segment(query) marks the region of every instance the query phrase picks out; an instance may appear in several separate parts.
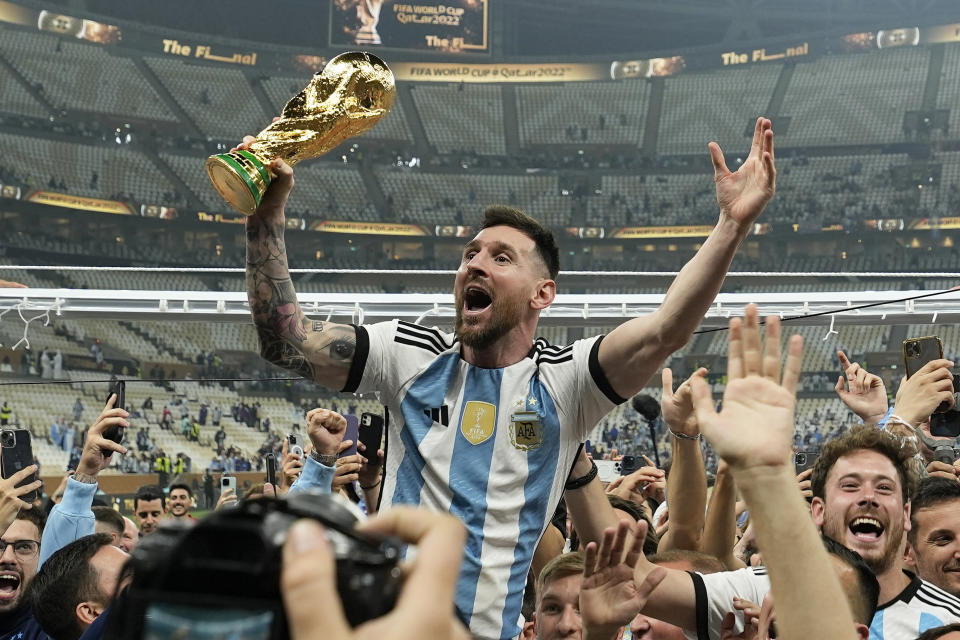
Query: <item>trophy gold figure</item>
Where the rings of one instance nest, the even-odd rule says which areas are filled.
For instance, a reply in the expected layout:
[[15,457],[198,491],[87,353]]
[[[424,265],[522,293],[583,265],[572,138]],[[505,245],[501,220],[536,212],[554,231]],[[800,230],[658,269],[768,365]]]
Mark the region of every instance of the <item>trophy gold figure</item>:
[[273,158],[279,157],[292,166],[302,160],[319,156],[331,150],[347,139],[369,130],[391,109],[396,93],[394,75],[380,58],[365,52],[348,52],[335,57],[319,72],[315,74],[308,85],[285,105],[279,118],[258,134],[249,149],[214,155],[206,160],[206,169],[214,187],[233,208],[247,215],[254,213],[271,180],[268,166]]

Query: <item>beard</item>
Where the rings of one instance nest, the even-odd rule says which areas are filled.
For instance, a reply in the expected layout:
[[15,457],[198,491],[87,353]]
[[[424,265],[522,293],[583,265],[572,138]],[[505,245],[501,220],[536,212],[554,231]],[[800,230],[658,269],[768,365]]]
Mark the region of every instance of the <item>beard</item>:
[[519,325],[524,307],[523,301],[513,301],[503,298],[496,298],[491,300],[488,319],[468,317],[464,316],[464,299],[462,292],[456,295],[456,312],[455,331],[462,344],[473,349],[481,350],[489,347]]
[[[867,548],[853,535],[848,526],[844,515],[838,515],[833,518],[826,519],[823,528],[823,533],[860,555],[871,570],[876,574],[883,573],[900,560],[900,550],[905,531],[902,519],[894,517],[891,522],[886,523],[883,534],[885,540],[881,546],[871,545]],[[873,514],[859,514],[873,516]]]

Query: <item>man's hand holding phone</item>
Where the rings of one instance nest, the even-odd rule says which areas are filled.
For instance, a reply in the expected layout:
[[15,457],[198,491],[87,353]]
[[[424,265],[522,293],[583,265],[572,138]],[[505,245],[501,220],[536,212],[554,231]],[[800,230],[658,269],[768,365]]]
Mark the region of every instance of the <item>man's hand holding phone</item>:
[[38,480],[19,487],[15,486],[38,471],[36,465],[30,465],[18,471],[6,479],[0,480],[0,536],[13,523],[21,509],[31,509],[33,505],[25,501],[20,497],[42,488],[42,481]]
[[943,402],[950,408],[954,405],[953,380],[951,369],[955,364],[951,361],[942,358],[928,362],[911,376],[902,380],[895,402],[894,414],[915,427],[931,416]]
[[125,409],[113,406],[117,399],[115,393],[110,398],[97,420],[88,430],[79,464],[76,470],[78,474],[94,477],[109,465],[113,452],[125,454],[128,450],[118,443],[104,436],[110,428],[127,428],[131,425],[128,420],[129,414]]

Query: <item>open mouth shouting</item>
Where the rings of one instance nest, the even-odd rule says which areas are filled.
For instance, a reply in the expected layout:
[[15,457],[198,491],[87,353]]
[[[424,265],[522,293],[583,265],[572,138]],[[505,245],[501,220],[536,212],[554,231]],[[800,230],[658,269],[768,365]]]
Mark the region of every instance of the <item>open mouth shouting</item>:
[[483,288],[477,285],[469,285],[464,289],[462,310],[465,317],[476,317],[480,316],[492,306],[493,299],[491,294]]
[[13,571],[0,571],[0,603],[6,603],[16,599],[19,595],[22,582],[22,578],[19,572]]
[[878,542],[886,529],[878,519],[868,516],[860,516],[853,519],[849,526],[849,530],[858,541],[868,543]]

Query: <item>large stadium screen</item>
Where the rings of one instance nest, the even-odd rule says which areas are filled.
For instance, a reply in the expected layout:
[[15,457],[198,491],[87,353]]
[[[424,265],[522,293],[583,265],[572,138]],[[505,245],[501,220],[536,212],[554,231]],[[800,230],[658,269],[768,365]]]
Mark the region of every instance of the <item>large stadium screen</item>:
[[488,0],[445,0],[441,3],[428,0],[331,0],[330,35],[331,46],[381,46],[400,49],[429,50],[457,53],[486,53],[488,49],[487,31],[488,27]]

